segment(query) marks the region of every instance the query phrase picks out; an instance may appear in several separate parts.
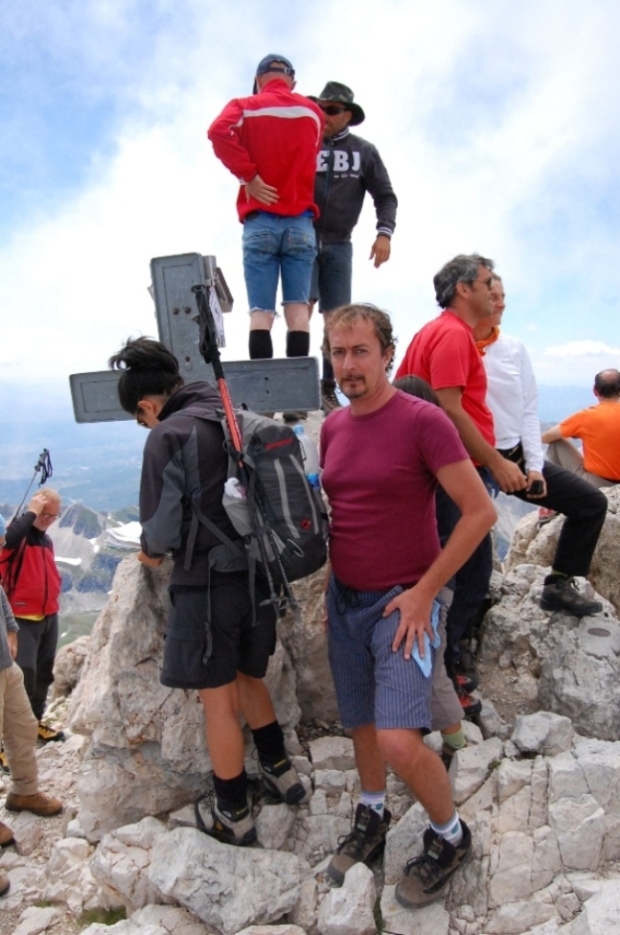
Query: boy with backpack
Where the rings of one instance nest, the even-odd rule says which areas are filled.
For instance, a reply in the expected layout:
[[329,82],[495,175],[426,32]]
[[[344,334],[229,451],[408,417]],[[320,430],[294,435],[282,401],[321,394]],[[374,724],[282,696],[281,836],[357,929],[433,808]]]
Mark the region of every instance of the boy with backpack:
[[[143,531],[138,559],[147,566],[160,566],[166,553],[172,552],[173,566],[170,581],[171,606],[166,637],[161,682],[168,687],[197,690],[203,706],[208,747],[214,771],[215,800],[208,814],[196,807],[197,823],[205,832],[227,843],[248,846],[256,840],[256,829],[248,807],[243,734],[239,719],[242,714],[251,730],[258,754],[261,777],[270,792],[291,806],[305,800],[306,792],[285,750],[283,734],[263,679],[276,642],[276,614],[261,576],[256,576],[255,593],[251,593],[244,549],[230,550],[215,530],[222,532],[228,541],[242,545],[242,538],[231,522],[222,503],[229,462],[219,415],[221,400],[217,390],[205,381],[184,385],[175,356],[161,343],[145,337],[130,341],[110,361],[110,366],[121,371],[118,388],[121,405],[137,419],[138,424],[150,429],[144,451],[140,491],[140,517]],[[209,524],[195,521],[198,513],[209,520]]]

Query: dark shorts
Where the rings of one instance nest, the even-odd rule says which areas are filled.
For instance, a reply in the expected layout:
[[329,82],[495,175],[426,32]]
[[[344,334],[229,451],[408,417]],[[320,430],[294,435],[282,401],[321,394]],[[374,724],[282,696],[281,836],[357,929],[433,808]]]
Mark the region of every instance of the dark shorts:
[[332,311],[341,306],[351,303],[352,258],[352,242],[345,243],[322,245],[314,262],[310,292],[311,301],[319,300],[319,312]]
[[252,624],[252,607],[246,581],[237,582],[212,585],[210,590],[211,632],[212,643],[210,659],[204,662],[208,644],[207,633],[207,621],[209,590],[205,588],[170,589],[171,604],[164,646],[164,657],[160,682],[167,687],[190,689],[216,688],[233,682],[239,672],[254,678],[263,678],[276,643],[276,616],[272,605],[259,606],[264,594],[257,594],[256,625]]

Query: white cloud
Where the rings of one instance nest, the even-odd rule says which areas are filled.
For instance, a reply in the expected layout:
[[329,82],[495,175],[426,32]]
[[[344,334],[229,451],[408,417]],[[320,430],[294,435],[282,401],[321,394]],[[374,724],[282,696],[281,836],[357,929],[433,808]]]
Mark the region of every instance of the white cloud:
[[[618,183],[615,153],[620,135],[614,96],[619,77],[613,40],[620,22],[620,10],[604,0],[585,6],[575,0],[490,4],[475,0],[446,0],[440,4],[385,0],[380,9],[374,4],[319,0],[311,9],[286,13],[280,5],[239,3],[225,9],[193,0],[146,5],[109,0],[93,5],[67,1],[48,7],[32,41],[48,44],[50,58],[74,89],[83,80],[84,94],[112,102],[117,133],[102,153],[93,152],[85,185],[64,196],[46,216],[28,215],[0,249],[0,274],[5,309],[1,358],[4,379],[33,380],[100,368],[128,334],[154,333],[153,307],[146,293],[150,257],[192,251],[216,254],[236,298],[236,310],[227,319],[230,359],[247,356],[247,321],[241,261],[241,228],[234,213],[236,182],[211,153],[204,131],[228,98],[249,93],[253,66],[265,51],[281,51],[295,62],[301,92],[318,94],[328,78],[349,82],[368,117],[359,132],[380,147],[401,203],[391,261],[377,272],[366,260],[374,235],[373,205],[367,204],[355,236],[354,298],[373,301],[392,312],[402,354],[412,334],[436,312],[431,276],[454,253],[478,250],[494,258],[504,276],[509,298],[506,329],[528,341],[541,382],[591,382],[595,357],[588,342],[604,345],[620,291],[616,257],[620,243],[617,221],[603,195]],[[23,0],[13,37],[35,23],[40,5]],[[577,353],[556,353],[559,333]],[[313,352],[318,354],[320,321],[314,321]],[[283,353],[282,324],[277,331],[276,352]]]

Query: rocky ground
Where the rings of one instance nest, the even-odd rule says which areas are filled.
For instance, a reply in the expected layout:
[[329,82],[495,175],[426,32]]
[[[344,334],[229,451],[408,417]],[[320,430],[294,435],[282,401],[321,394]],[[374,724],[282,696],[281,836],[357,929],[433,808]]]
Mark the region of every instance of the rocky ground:
[[[192,695],[164,689],[158,682],[166,598],[166,573],[148,573],[129,558],[120,566],[111,598],[89,641],[63,650],[58,682],[67,692],[83,672],[70,700],[55,701],[51,714],[73,729],[66,742],[38,750],[42,788],[65,801],[65,815],[49,820],[0,812],[0,818],[14,827],[18,847],[3,851],[0,862],[13,888],[0,907],[2,935],[76,935],[313,935],[620,935],[620,623],[618,619],[618,493],[610,499],[610,514],[591,578],[605,605],[603,614],[581,620],[541,611],[538,604],[546,557],[553,548],[554,522],[539,533],[531,519],[523,520],[506,574],[495,581],[495,603],[484,620],[478,653],[483,709],[478,725],[466,724],[468,743],[451,772],[457,806],[473,832],[473,858],[454,878],[444,899],[421,911],[405,912],[393,901],[394,888],[406,860],[418,851],[426,818],[395,775],[388,778],[388,805],[393,815],[384,857],[371,870],[359,865],[337,890],[328,885],[324,870],[340,836],[349,830],[358,790],[351,743],[337,724],[318,605],[319,580],[303,584],[304,619],[285,620],[268,679],[295,763],[312,797],[295,810],[269,800],[253,782],[252,797],[261,847],[242,849],[225,846],[197,831],[191,801],[205,789],[211,764],[204,748],[201,709]],[[246,770],[256,777],[256,761],[248,744]],[[97,923],[84,912],[104,913]]]

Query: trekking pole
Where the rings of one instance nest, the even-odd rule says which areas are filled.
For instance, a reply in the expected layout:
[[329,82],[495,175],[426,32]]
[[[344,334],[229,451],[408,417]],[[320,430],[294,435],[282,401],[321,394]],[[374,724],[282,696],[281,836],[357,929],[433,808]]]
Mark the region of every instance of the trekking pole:
[[38,486],[42,486],[53,474],[53,467],[51,461],[49,450],[45,447],[40,454],[37,462],[34,468],[34,474],[27,488],[22,500],[10,522],[12,522],[19,514],[25,502],[29,492],[39,471],[41,471],[41,479]]
[[[217,343],[214,319],[206,297],[206,287],[201,284],[191,287],[196,297],[199,315],[199,327],[200,331],[199,348],[205,362],[212,365],[222,401],[226,420],[242,481],[248,490],[249,480],[243,457],[243,447],[241,434],[225,377]],[[298,606],[284,570],[273,532],[266,521],[266,511],[260,490],[257,484],[255,494],[257,507],[262,526],[266,531],[271,549],[284,589],[287,601],[294,609]],[[270,601],[276,606],[280,602],[274,586],[265,545],[260,535],[258,541],[270,591]]]

